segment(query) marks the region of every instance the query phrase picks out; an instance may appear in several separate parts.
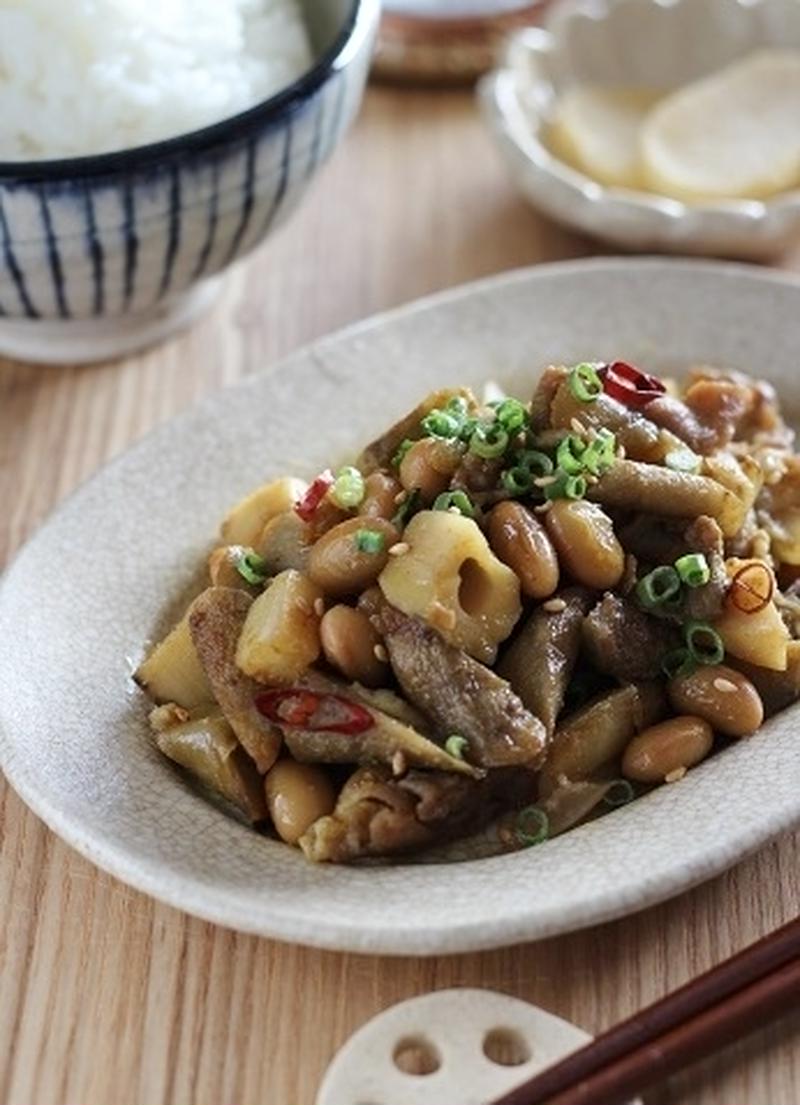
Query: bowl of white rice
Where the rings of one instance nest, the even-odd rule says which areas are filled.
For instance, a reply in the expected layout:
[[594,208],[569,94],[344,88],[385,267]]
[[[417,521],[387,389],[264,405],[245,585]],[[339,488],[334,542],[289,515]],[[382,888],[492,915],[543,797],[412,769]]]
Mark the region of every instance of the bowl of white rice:
[[379,16],[379,0],[154,0],[0,0],[0,354],[43,364],[106,360],[155,342],[186,325],[213,301],[224,269],[257,246],[292,213],[315,174],[331,154],[360,107]]

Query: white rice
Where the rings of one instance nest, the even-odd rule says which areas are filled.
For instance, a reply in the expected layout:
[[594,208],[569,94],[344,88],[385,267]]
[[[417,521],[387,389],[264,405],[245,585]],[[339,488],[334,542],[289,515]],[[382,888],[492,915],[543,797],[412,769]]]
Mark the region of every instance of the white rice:
[[0,0],[0,161],[54,158],[104,152],[140,145],[197,129],[245,110],[289,84],[309,68],[312,60],[310,45],[297,0]]

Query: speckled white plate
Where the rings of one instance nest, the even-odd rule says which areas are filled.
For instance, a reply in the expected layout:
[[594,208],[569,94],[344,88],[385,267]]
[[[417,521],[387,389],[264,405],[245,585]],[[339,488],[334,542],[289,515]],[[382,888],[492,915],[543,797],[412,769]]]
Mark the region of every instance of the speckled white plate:
[[669,370],[696,359],[753,368],[776,382],[794,412],[800,408],[798,364],[800,280],[753,269],[698,262],[645,259],[566,263],[505,275],[413,305],[316,344],[269,372],[212,398],[145,439],[74,495],[24,548],[0,587],[0,761],[14,788],[53,829],[102,868],[165,901],[224,926],[331,948],[413,954],[454,952],[509,944],[595,923],[653,904],[719,872],[778,833],[800,822],[800,712],[789,710],[756,735],[693,771],[685,780],[543,846],[507,856],[444,866],[414,865],[364,869],[308,866],[300,854],[249,831],[195,794],[153,749],[145,725],[145,703],[128,678],[147,638],[163,624],[165,607],[185,587],[225,508],[261,479],[290,471],[307,476],[372,436],[434,386],[495,378],[522,394],[529,392],[541,366],[552,360],[629,359]]

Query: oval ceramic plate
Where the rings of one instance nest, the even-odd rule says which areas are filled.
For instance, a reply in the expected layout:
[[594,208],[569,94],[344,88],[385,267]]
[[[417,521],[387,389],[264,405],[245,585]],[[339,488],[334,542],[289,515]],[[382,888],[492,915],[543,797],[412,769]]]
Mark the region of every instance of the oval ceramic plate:
[[693,771],[685,780],[540,847],[501,857],[440,866],[425,864],[362,868],[312,867],[299,853],[250,831],[205,801],[153,749],[145,723],[146,705],[129,675],[147,639],[163,626],[165,610],[185,589],[226,508],[260,480],[288,472],[308,476],[367,441],[435,386],[496,379],[521,396],[529,393],[542,366],[553,360],[625,359],[668,370],[699,360],[753,369],[776,382],[792,414],[800,404],[797,351],[800,281],[750,269],[697,262],[622,259],[545,266],[496,278],[395,312],[314,345],[269,372],[212,398],[148,437],[73,496],[30,542],[7,573],[0,595],[0,757],[11,784],[54,830],[103,869],[174,906],[233,928],[324,947],[384,953],[445,953],[504,945],[595,923],[650,905],[721,871],[774,835],[800,822],[800,711],[788,711],[758,733]]

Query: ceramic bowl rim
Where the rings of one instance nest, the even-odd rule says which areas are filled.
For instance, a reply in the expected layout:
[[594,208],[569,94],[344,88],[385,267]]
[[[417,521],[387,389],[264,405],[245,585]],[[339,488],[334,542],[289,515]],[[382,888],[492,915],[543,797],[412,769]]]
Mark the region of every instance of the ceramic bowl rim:
[[198,129],[154,142],[105,153],[65,158],[28,161],[0,161],[0,186],[57,182],[130,172],[139,172],[158,167],[166,160],[206,152],[222,142],[228,144],[245,137],[254,127],[263,128],[278,125],[284,116],[295,111],[312,96],[337,72],[345,69],[352,57],[369,37],[370,28],[379,11],[379,0],[350,0],[350,7],[344,25],[332,43],[298,79],[268,98],[243,111]]

